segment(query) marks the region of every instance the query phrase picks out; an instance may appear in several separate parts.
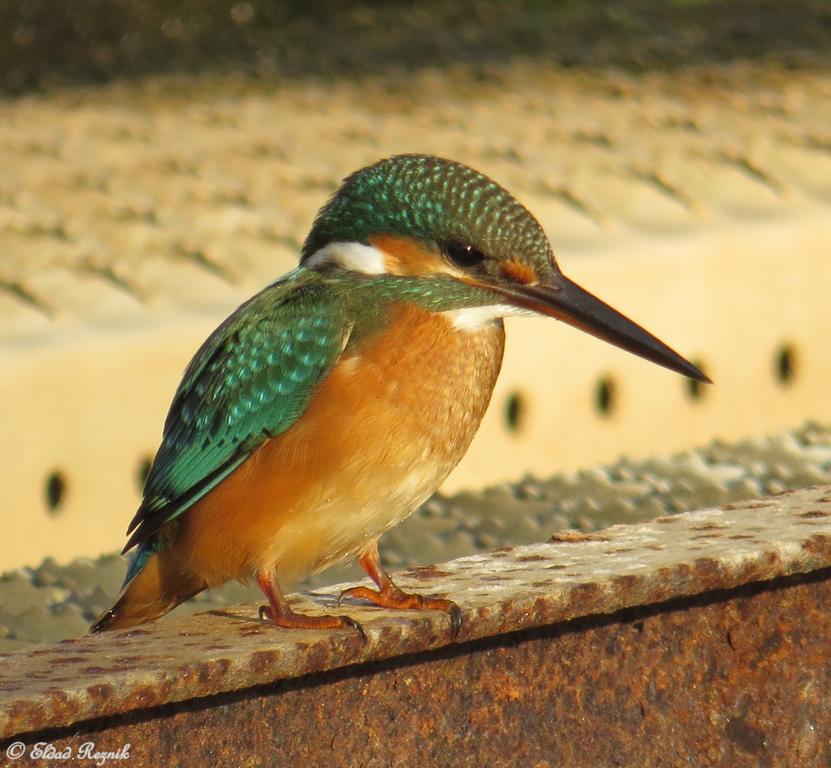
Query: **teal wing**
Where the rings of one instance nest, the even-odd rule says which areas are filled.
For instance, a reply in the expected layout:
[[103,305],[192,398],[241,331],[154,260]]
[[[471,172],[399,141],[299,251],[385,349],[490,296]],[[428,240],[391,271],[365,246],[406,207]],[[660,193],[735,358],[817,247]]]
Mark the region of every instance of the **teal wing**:
[[164,427],[163,439],[145,484],[143,501],[127,532],[131,535],[123,551],[148,541],[165,524],[179,516],[238,467],[261,443],[287,429],[305,410],[319,381],[335,364],[345,344],[348,330],[341,298],[314,273],[299,269],[273,284],[238,309],[208,338],[191,362],[176,393]]

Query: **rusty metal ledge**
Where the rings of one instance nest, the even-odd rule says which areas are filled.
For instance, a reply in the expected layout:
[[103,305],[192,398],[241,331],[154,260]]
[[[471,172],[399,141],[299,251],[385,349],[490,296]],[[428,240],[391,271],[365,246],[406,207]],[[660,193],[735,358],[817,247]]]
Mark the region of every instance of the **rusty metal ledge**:
[[[522,726],[523,706],[538,728],[557,730],[562,745],[571,738],[556,724],[576,707],[595,730],[584,750],[613,722],[637,734],[656,702],[699,700],[704,690],[722,691],[703,713],[684,710],[694,723],[705,715],[740,755],[752,753],[756,765],[774,740],[786,738],[794,753],[831,757],[831,704],[825,694],[831,684],[831,579],[831,521],[830,486],[613,528],[589,536],[565,535],[537,545],[509,548],[403,573],[402,587],[451,596],[463,609],[465,621],[457,646],[450,641],[447,616],[439,614],[407,614],[353,604],[346,610],[365,625],[368,643],[351,632],[280,631],[258,622],[251,605],[0,656],[0,739],[33,742],[45,734],[71,745],[86,733],[133,742],[134,755],[152,746],[154,764],[198,764],[236,743],[234,765],[258,765],[256,751],[269,750],[271,765],[278,749],[296,748],[282,757],[317,764],[327,752],[335,763],[345,759],[336,742],[365,741],[364,723],[385,720],[391,734],[396,720],[407,721],[426,738],[461,706],[474,733]],[[756,720],[771,700],[798,713],[799,729],[767,731]],[[380,764],[439,763],[443,753],[413,752],[412,733],[408,736],[409,758],[379,751],[379,741],[366,746],[385,756]],[[303,610],[331,610],[338,587],[293,598]],[[299,695],[314,718],[305,721],[278,714],[284,706],[300,707]],[[697,735],[678,722],[666,733],[694,742]],[[561,687],[580,667],[587,676],[579,689]],[[393,688],[368,696],[374,679]],[[598,677],[591,672],[611,663],[615,674]],[[466,750],[485,749],[486,739],[477,747],[467,736]]]

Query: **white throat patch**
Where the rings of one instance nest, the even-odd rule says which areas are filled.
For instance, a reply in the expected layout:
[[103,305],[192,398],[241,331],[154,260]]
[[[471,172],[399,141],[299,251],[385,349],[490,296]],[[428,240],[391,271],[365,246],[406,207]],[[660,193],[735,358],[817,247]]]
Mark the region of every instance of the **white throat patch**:
[[455,329],[470,331],[478,331],[492,323],[495,319],[513,315],[531,315],[535,313],[511,305],[499,304],[451,310],[441,313],[450,320]]
[[313,269],[328,265],[333,265],[349,271],[374,275],[385,274],[387,271],[382,252],[374,247],[355,242],[331,242],[312,254],[304,263],[304,267]]

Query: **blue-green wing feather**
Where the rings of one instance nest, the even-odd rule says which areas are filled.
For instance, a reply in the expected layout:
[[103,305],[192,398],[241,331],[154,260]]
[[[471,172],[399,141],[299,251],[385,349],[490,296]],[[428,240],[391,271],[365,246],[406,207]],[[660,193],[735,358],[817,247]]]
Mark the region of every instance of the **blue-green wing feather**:
[[341,297],[315,273],[298,269],[242,305],[205,342],[188,367],[175,396],[164,427],[163,440],[146,481],[142,503],[127,532],[132,533],[124,551],[141,542],[147,542],[163,525],[180,515],[238,467],[264,441],[285,431],[305,410],[319,381],[334,365],[344,345],[348,327]]

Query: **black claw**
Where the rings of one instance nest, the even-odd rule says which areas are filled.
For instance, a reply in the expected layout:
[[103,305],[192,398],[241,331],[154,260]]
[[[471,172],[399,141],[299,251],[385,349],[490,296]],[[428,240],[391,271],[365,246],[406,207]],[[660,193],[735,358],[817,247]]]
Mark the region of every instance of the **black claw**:
[[366,643],[368,640],[366,633],[362,625],[358,622],[351,618],[347,616],[340,616],[339,619],[343,622],[345,626],[351,627],[357,631],[361,637],[363,642]]
[[267,619],[271,620],[271,614],[270,610],[268,606],[263,605],[259,606],[258,613],[259,618],[262,622]]
[[451,636],[454,640],[459,635],[463,622],[463,616],[460,608],[456,604],[452,604],[449,611],[451,622]]

